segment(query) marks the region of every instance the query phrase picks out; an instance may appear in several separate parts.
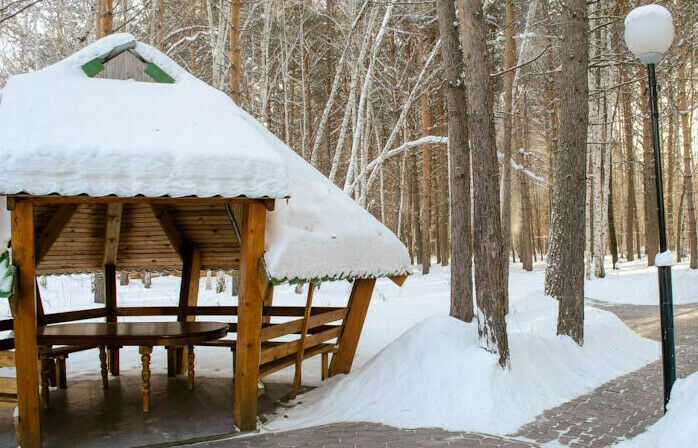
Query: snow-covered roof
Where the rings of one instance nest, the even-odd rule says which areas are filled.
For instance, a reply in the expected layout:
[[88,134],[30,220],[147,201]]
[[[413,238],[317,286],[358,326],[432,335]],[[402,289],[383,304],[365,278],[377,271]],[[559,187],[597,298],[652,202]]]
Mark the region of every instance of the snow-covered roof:
[[[132,197],[137,196],[264,197],[277,198],[275,210],[268,214],[265,255],[267,273],[274,282],[389,276],[410,273],[410,259],[406,248],[393,233],[224,94],[194,77],[162,53],[127,34],[115,34],[97,41],[62,61],[38,71],[10,78],[0,97],[0,195],[17,193]],[[155,64],[175,81],[171,84],[91,78],[82,70],[83,64],[129,46],[144,60]]]
[[[243,113],[226,95],[192,76],[158,50],[136,41],[130,34],[116,34],[100,40],[56,64],[34,72],[11,77],[3,90],[0,105],[0,153],[3,163],[0,189],[2,193],[14,193],[107,196],[216,196],[233,197],[240,196],[277,198],[289,196],[288,181],[283,161],[276,152],[265,143],[263,136],[242,117]],[[135,43],[135,51],[146,60],[154,62],[175,80],[175,84],[167,84],[91,78],[83,72],[82,65],[130,43]]]

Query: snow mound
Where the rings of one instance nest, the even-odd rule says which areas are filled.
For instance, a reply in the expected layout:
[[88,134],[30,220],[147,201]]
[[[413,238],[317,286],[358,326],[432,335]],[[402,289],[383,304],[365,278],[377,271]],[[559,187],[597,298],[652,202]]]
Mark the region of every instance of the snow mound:
[[448,316],[436,316],[425,319],[406,332],[358,370],[346,376],[334,378],[300,398],[299,404],[290,410],[284,418],[274,418],[267,427],[273,431],[318,425],[342,421],[369,421],[405,428],[429,427],[500,434],[511,433],[545,410],[554,407],[592,390],[608,380],[636,369],[658,357],[657,343],[640,337],[629,329],[613,313],[586,307],[585,344],[582,348],[568,338],[555,335],[557,306],[553,299],[536,292],[520,302],[512,303],[508,320],[511,357],[511,370],[504,370],[498,366],[498,357],[479,347],[476,323],[464,323]]
[[686,378],[677,380],[672,390],[672,396],[667,407],[667,413],[657,422],[651,426],[643,433],[630,440],[614,445],[614,448],[686,448],[695,446],[698,435],[698,373],[695,373]]

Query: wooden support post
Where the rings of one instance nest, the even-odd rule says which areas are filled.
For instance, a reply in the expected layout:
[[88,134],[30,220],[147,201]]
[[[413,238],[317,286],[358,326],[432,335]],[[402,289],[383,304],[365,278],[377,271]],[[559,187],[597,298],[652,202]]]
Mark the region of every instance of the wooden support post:
[[[116,310],[117,306],[116,291],[116,286],[117,278],[115,265],[109,264],[104,266],[103,273],[103,280],[105,291],[104,295],[105,299],[106,313],[107,311],[106,320],[108,322],[117,322],[117,315]],[[119,347],[108,347],[108,365],[109,371],[112,375],[117,376],[119,375]]]
[[338,346],[337,351],[332,358],[329,370],[329,376],[349,373],[351,367],[367,312],[371,297],[375,284],[376,279],[356,279],[354,283],[348,305],[348,312],[343,324],[342,331],[338,340]]
[[[123,211],[123,204],[119,203],[111,203],[107,205],[107,214],[105,234],[105,245],[103,263],[103,276],[105,305],[107,312],[106,322],[117,322],[117,299],[116,286],[117,282],[116,267],[121,226]],[[119,376],[119,347],[108,347],[108,367],[112,375]]]
[[35,288],[35,264],[34,211],[33,203],[28,199],[17,199],[14,204],[11,221],[12,261],[18,272],[18,277],[13,297],[15,312],[14,323],[15,352],[19,417],[19,433],[23,448],[41,448],[38,361],[37,332]]
[[[273,304],[274,286],[268,283],[265,293],[263,301],[263,307],[271,307]],[[271,323],[271,316],[263,316],[263,324],[267,324]]]
[[308,326],[308,321],[312,308],[312,303],[315,286],[315,284],[311,282],[308,286],[308,290],[306,303],[300,334],[298,351],[296,355],[296,359],[294,377],[291,390],[289,394],[289,398],[295,398],[300,388],[302,379],[302,364],[304,356],[305,346],[305,340],[307,336]]
[[256,429],[257,407],[257,391],[259,376],[263,298],[258,285],[258,276],[259,262],[263,255],[266,218],[266,208],[260,201],[243,205],[242,222],[240,233],[241,240],[239,277],[240,281],[235,359],[235,374],[234,389],[235,395],[234,420],[237,427],[244,432]]
[[[183,263],[181,279],[178,316],[177,320],[180,322],[195,321],[196,316],[188,315],[187,308],[197,305],[198,301],[199,284],[201,267],[200,260],[200,254],[198,250],[195,246],[186,246],[183,250]],[[186,358],[183,347],[172,348],[171,346],[168,350],[168,375],[173,376],[183,372],[183,368],[186,363]],[[169,369],[172,363],[175,367],[175,371],[172,373]]]

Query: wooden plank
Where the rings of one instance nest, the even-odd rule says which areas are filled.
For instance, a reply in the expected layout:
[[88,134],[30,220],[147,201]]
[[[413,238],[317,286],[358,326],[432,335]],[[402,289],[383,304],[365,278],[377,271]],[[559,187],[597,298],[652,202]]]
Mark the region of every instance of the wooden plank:
[[146,307],[117,307],[116,312],[118,316],[177,316],[179,312],[179,307],[171,306],[150,306]]
[[304,316],[302,320],[301,332],[298,346],[299,345],[296,359],[294,377],[291,390],[289,396],[293,399],[297,394],[301,386],[302,374],[302,362],[304,358],[304,351],[306,342],[306,338],[308,330],[308,322],[312,306],[312,302],[315,286],[315,284],[311,282],[308,286],[308,290]]
[[15,365],[15,356],[14,352],[10,351],[1,351],[0,354],[0,368],[9,367],[14,367]]
[[0,339],[0,350],[4,351],[6,350],[10,350],[14,349],[14,338],[8,338],[4,339]]
[[376,279],[356,279],[354,283],[350,297],[348,307],[348,314],[344,321],[342,331],[339,339],[337,352],[333,355],[328,375],[333,376],[337,374],[346,374],[350,371],[372,294],[375,284]]
[[106,308],[96,308],[94,309],[90,309],[57,313],[45,314],[43,320],[46,325],[73,321],[106,317],[107,313]]
[[[272,306],[270,307],[264,307],[263,311],[263,315],[274,316],[301,317],[305,311],[305,306]],[[312,307],[311,316],[332,311],[347,310],[345,307]]]
[[188,308],[187,313],[191,315],[202,315],[215,316],[219,315],[226,316],[233,316],[237,315],[238,311],[238,306],[222,306],[218,307],[212,306],[197,306]]
[[184,249],[184,241],[172,218],[167,210],[163,205],[159,205],[154,203],[149,203],[150,207],[154,215],[175,251],[179,254],[181,259],[184,255],[183,253]]
[[12,377],[0,377],[0,394],[17,394],[17,382],[16,378]]
[[[260,364],[264,364],[298,352],[299,348],[300,338],[292,341],[275,343],[264,347],[260,356]],[[341,334],[342,326],[328,326],[320,331],[314,332],[306,338],[305,347],[311,347],[323,342],[336,338]]]
[[[265,364],[260,367],[260,377],[265,377],[294,364],[295,362],[295,357],[291,355]],[[321,344],[310,348],[305,351],[304,360],[319,354],[328,353],[334,351],[334,344]]]
[[294,334],[301,331],[303,323],[303,318],[295,320],[271,325],[263,327],[261,331],[261,341],[263,342],[286,335]]
[[312,314],[308,320],[308,327],[312,329],[313,328],[333,322],[342,320],[346,317],[348,310],[347,308],[340,308],[335,310],[325,312],[317,314]]
[[13,320],[11,319],[7,319],[3,320],[0,320],[0,331],[5,331],[12,330],[13,328]]
[[15,316],[14,329],[19,417],[19,432],[23,448],[41,448],[41,440],[39,393],[37,331],[35,290],[35,251],[33,203],[26,199],[19,199],[15,202],[11,220],[12,261],[17,270],[17,285],[13,299],[15,306]]
[[117,203],[113,203],[107,205],[107,214],[105,234],[104,255],[103,265],[116,265],[121,228],[123,209],[123,204]]
[[407,279],[407,275],[398,275],[400,276],[395,276],[389,277],[389,279],[399,286],[402,286],[406,280]]
[[36,240],[35,259],[35,264],[39,264],[43,259],[56,241],[78,208],[79,204],[66,204],[59,207]]
[[263,301],[258,285],[259,263],[264,251],[264,239],[267,208],[261,203],[250,203],[243,206],[242,221],[240,228],[241,246],[240,252],[241,256],[239,274],[239,292],[237,340],[235,355],[235,374],[234,391],[235,395],[234,420],[237,427],[244,431],[256,429],[257,407],[257,390],[259,374]]

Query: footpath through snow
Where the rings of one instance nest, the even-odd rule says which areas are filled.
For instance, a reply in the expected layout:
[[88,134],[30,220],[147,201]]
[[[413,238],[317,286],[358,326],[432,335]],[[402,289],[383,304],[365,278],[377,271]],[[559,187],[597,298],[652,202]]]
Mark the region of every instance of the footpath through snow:
[[[430,317],[418,323],[381,351],[364,365],[346,376],[334,378],[298,399],[297,406],[273,418],[265,429],[282,430],[345,421],[364,421],[382,423],[402,428],[437,427],[452,430],[505,434],[513,432],[542,412],[592,390],[606,381],[634,370],[658,358],[658,344],[637,335],[612,313],[591,307],[585,307],[585,343],[581,348],[568,338],[556,336],[557,303],[542,293],[542,273],[512,273],[510,314],[507,318],[511,356],[511,370],[504,370],[499,367],[496,356],[479,347],[476,323],[467,324],[444,315]],[[399,311],[394,314],[380,312],[382,320],[401,319]],[[414,277],[413,282],[426,278]]]
[[672,397],[668,405],[666,415],[653,425],[649,427],[647,431],[630,440],[614,445],[614,448],[681,448],[694,447],[698,442],[698,373],[695,373],[686,378],[677,380],[672,391]]
[[[607,265],[605,278],[585,281],[585,297],[615,304],[648,305],[658,305],[657,267],[646,267],[647,259],[632,261],[619,264],[620,269],[613,270]],[[676,265],[672,268],[672,279],[673,301],[675,305],[679,305],[698,302],[698,290],[695,286],[698,281],[698,271],[689,269],[688,265],[684,264]]]

